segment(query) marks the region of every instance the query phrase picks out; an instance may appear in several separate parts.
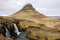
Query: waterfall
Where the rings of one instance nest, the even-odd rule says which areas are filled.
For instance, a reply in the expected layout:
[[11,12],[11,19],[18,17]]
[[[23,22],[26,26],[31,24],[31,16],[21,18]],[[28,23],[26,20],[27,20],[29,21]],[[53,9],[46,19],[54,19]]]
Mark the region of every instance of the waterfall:
[[14,29],[14,32],[17,33],[18,36],[21,32],[19,32],[17,25],[14,23],[13,23],[15,31]]
[[6,31],[5,36],[8,38],[10,38],[10,34],[7,28],[5,26]]

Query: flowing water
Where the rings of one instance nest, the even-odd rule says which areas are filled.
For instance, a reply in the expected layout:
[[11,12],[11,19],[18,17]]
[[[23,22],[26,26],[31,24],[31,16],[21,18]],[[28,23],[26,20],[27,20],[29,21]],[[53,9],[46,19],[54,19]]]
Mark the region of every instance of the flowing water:
[[7,28],[5,26],[6,32],[5,34],[7,38],[10,38],[10,34]]
[[14,23],[13,23],[15,31],[13,32],[17,33],[18,36],[21,32],[19,32],[17,25]]

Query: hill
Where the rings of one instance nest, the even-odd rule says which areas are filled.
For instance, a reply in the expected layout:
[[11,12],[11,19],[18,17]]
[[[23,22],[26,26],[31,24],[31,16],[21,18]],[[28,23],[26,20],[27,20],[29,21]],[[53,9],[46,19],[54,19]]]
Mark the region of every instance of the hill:
[[23,8],[14,14],[9,16],[11,17],[19,20],[23,19],[21,20],[26,20],[33,21],[37,23],[43,24],[47,26],[47,27],[54,28],[57,26],[55,25],[60,25],[60,20],[59,20],[55,18],[50,17],[43,15],[43,14],[36,11],[31,4],[26,4]]

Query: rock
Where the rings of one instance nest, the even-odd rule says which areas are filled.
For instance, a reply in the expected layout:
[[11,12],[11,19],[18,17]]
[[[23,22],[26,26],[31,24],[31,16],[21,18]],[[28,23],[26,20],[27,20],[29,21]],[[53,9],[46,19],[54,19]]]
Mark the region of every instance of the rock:
[[0,34],[0,40],[12,40],[14,39],[4,37],[4,36]]
[[[0,33],[4,35],[5,37],[10,38],[15,37],[16,38],[18,34],[17,33],[15,29],[16,29],[13,24],[14,23],[15,25],[15,21],[11,20],[13,18],[10,19],[9,17],[9,19],[4,17],[0,17]],[[14,31],[15,31],[15,32],[14,33]]]

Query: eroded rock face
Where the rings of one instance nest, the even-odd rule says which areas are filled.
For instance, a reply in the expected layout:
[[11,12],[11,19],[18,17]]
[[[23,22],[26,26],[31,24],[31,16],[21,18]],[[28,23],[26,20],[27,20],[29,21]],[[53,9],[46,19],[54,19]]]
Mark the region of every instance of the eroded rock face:
[[[17,38],[19,36],[17,32],[15,31],[17,30],[18,32],[19,29],[15,29],[19,27],[15,26],[14,27],[14,23],[16,26],[16,22],[10,19],[13,19],[11,18],[9,19],[5,17],[0,17],[0,34],[3,34],[4,36],[5,37],[10,38],[14,37],[12,38]],[[17,35],[18,35],[18,36],[17,37]]]

